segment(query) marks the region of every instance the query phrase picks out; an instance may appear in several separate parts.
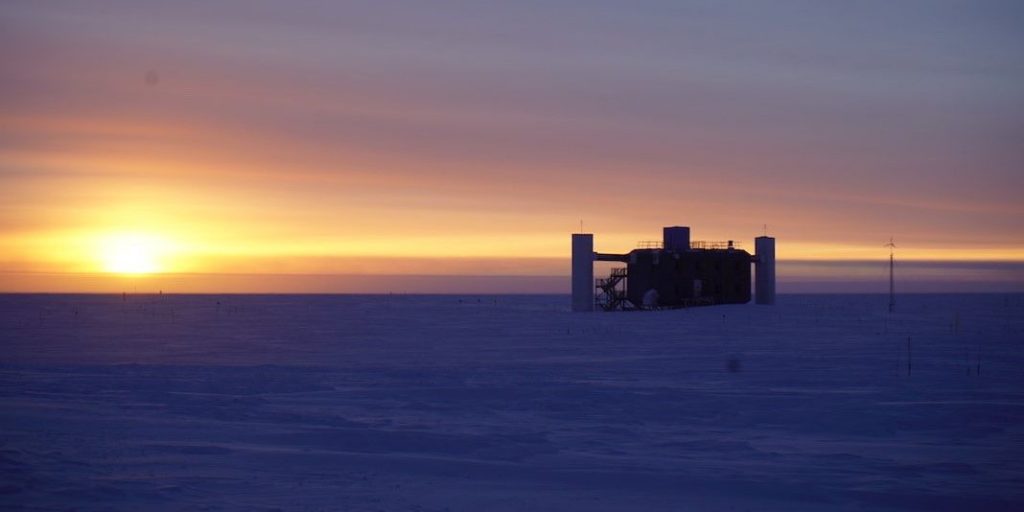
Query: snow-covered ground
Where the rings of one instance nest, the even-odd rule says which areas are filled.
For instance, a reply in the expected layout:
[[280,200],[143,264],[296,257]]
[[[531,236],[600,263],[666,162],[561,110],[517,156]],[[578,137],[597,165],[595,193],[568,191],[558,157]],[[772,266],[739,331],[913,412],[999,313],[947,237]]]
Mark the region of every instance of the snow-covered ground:
[[887,315],[885,296],[781,296],[777,307],[745,305],[643,313],[569,314],[567,296],[132,296],[0,295],[0,510],[391,510],[426,511],[653,510],[1024,510],[1024,295],[928,295],[900,297],[897,314]]

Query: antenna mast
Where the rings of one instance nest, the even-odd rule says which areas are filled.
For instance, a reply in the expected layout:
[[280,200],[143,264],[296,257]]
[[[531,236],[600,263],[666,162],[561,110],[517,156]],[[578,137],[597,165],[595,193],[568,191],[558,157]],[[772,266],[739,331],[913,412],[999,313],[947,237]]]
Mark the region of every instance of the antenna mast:
[[889,285],[889,302],[888,309],[889,313],[894,313],[895,304],[894,270],[894,253],[895,245],[892,237],[890,237],[890,242],[884,246],[890,248]]

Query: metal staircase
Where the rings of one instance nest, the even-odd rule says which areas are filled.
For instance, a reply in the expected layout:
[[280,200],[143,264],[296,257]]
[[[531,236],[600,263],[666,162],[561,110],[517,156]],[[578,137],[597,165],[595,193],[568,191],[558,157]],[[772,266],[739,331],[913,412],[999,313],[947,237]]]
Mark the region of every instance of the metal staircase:
[[598,292],[595,297],[595,305],[606,311],[635,309],[635,305],[626,297],[626,278],[628,277],[627,268],[613,268],[608,278],[600,278],[595,281],[595,286]]

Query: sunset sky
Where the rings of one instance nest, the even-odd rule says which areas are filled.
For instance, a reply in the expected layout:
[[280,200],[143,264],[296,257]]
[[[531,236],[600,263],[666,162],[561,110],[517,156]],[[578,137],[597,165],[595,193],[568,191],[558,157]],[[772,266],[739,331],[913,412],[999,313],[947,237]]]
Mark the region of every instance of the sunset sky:
[[128,286],[145,291],[379,291],[568,292],[569,234],[581,228],[594,233],[599,252],[627,252],[640,240],[659,239],[662,225],[690,225],[695,240],[736,240],[749,251],[765,226],[778,240],[780,291],[873,291],[886,285],[887,240],[895,238],[906,290],[1024,290],[1024,2],[890,2],[467,1],[239,2],[5,1],[0,7],[0,291],[118,291]]

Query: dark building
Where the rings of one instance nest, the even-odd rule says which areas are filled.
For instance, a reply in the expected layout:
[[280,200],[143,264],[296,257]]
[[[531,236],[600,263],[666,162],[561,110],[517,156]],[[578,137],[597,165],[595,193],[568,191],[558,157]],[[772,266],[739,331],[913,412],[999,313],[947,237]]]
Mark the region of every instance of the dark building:
[[[770,303],[774,301],[774,239],[760,236],[755,243],[761,252],[770,244],[772,250],[770,260],[765,253],[760,258],[736,247],[733,242],[691,242],[689,227],[664,227],[662,242],[641,242],[640,247],[625,254],[593,253],[593,260],[625,263],[624,267],[613,269],[610,277],[596,280],[596,296],[577,298],[574,287],[574,309],[582,311],[582,302],[588,300],[604,309],[656,309],[718,304],[743,304],[751,301],[751,263],[758,264],[760,286],[763,279],[766,292],[770,276],[771,302],[762,301],[760,296],[757,303]],[[584,274],[585,265],[593,265],[581,257],[579,263],[574,258],[574,281],[577,270]],[[591,237],[589,242],[592,249],[592,235],[574,235],[575,242],[587,242],[584,237]]]

